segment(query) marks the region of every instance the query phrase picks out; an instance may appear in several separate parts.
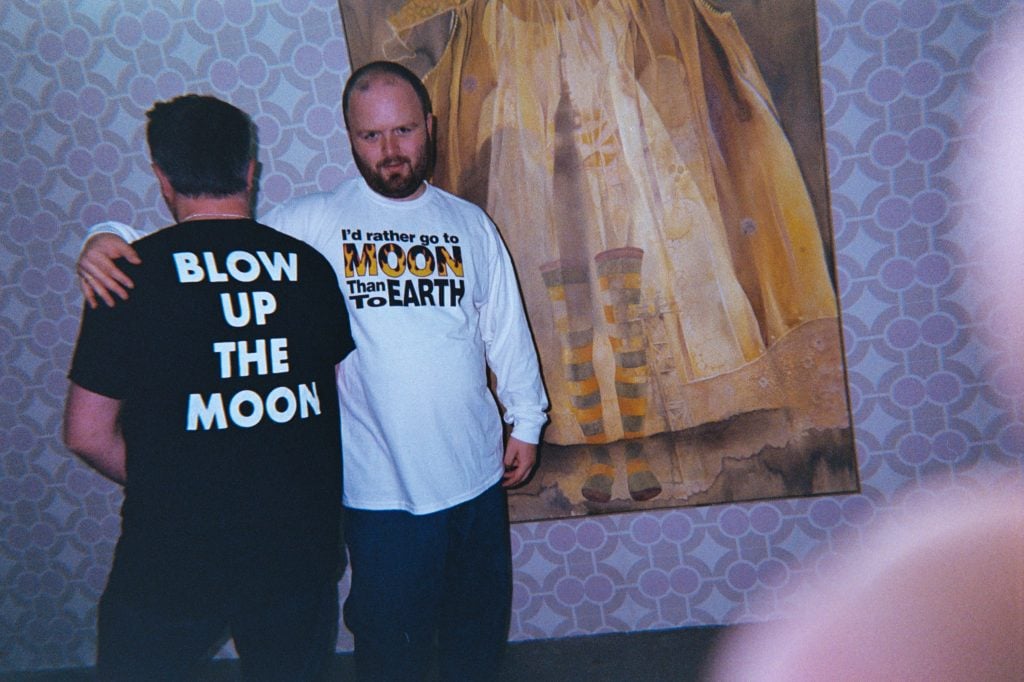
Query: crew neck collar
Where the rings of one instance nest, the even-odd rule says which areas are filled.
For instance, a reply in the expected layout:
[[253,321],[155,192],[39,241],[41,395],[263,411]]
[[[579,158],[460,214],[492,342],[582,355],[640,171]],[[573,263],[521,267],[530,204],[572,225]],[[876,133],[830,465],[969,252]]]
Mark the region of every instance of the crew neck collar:
[[359,176],[358,180],[362,191],[376,202],[394,209],[400,209],[418,207],[429,200],[434,191],[433,186],[424,180],[424,190],[421,195],[413,199],[393,199],[382,195],[372,189],[363,177]]

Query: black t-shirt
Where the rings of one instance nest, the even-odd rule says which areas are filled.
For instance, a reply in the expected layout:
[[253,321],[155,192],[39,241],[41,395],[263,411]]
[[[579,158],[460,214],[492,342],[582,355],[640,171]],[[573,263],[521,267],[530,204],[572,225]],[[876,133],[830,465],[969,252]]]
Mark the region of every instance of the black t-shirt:
[[141,600],[185,611],[208,608],[211,603],[231,603],[333,575],[340,561],[341,450],[335,366],[353,347],[344,301],[333,269],[323,256],[304,243],[249,220],[189,222],[167,228],[134,243],[143,264],[123,267],[136,284],[128,301],[111,308],[86,309],[69,377],[81,387],[122,401],[121,423],[127,450],[125,497],[122,512],[122,529],[110,582]]

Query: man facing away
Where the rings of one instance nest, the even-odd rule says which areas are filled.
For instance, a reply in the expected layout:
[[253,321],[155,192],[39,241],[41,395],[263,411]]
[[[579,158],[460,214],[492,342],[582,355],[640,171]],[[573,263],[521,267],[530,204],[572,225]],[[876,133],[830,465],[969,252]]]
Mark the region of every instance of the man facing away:
[[[333,193],[307,196],[289,202],[268,215],[266,222],[317,247],[332,263],[343,286],[357,348],[342,365],[338,385],[342,395],[346,528],[352,579],[344,620],[354,635],[356,665],[361,680],[421,680],[430,666],[436,637],[442,680],[492,680],[506,640],[511,601],[511,569],[506,488],[522,483],[533,468],[547,401],[511,261],[495,226],[479,208],[427,183],[433,160],[433,119],[428,93],[416,75],[392,62],[375,62],[356,69],[345,86],[342,107],[360,177],[349,180]],[[107,254],[132,256],[129,247],[108,237],[92,240],[79,262],[80,272],[98,282],[83,289],[113,303],[110,290],[125,298],[130,280],[111,268]],[[506,447],[502,449],[502,418],[488,387],[487,367],[493,372],[505,422],[513,426]],[[136,236],[127,226],[114,225],[127,239]]]
[[64,437],[68,447],[101,473],[123,486],[122,527],[109,580],[99,604],[97,670],[103,680],[189,680],[229,628],[247,680],[321,680],[335,651],[340,554],[341,476],[339,418],[334,368],[353,347],[343,299],[330,263],[309,246],[250,219],[255,167],[253,126],[246,113],[213,97],[188,95],[155,105],[148,113],[147,140],[160,190],[176,223],[134,243],[142,264],[122,266],[136,284],[131,299],[113,308],[86,308],[71,368]]

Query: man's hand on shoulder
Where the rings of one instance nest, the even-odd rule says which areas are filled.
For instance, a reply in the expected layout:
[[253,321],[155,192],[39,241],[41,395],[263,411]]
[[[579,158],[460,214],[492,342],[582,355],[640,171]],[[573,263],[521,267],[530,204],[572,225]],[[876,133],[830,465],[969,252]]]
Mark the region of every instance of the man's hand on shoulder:
[[115,262],[118,258],[123,258],[132,264],[140,264],[141,260],[134,248],[118,235],[107,233],[101,233],[90,238],[84,246],[77,263],[77,272],[80,278],[80,287],[86,301],[91,308],[97,308],[99,298],[110,308],[116,304],[114,294],[122,300],[127,300],[129,295],[128,290],[134,287],[132,280],[118,268]]

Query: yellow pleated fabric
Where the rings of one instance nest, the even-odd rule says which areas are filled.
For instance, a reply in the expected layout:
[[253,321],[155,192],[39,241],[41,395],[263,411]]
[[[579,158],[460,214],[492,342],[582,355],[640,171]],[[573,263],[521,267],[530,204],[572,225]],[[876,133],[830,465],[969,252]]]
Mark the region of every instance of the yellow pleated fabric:
[[[401,60],[425,76],[438,118],[438,160],[434,183],[484,206],[502,231],[517,267],[552,401],[552,422],[544,437],[559,444],[607,441],[682,429],[754,409],[778,408],[806,401],[806,386],[786,368],[800,366],[802,344],[778,344],[789,357],[773,357],[777,343],[796,332],[838,350],[836,297],[827,268],[823,241],[810,196],[757,64],[733,19],[702,0],[411,0],[384,4],[386,16],[355,41],[354,65],[374,57]],[[600,274],[602,256],[623,249],[642,254],[634,271]],[[590,271],[570,285],[589,289],[566,298],[559,263]],[[630,368],[627,356],[644,360]]]

